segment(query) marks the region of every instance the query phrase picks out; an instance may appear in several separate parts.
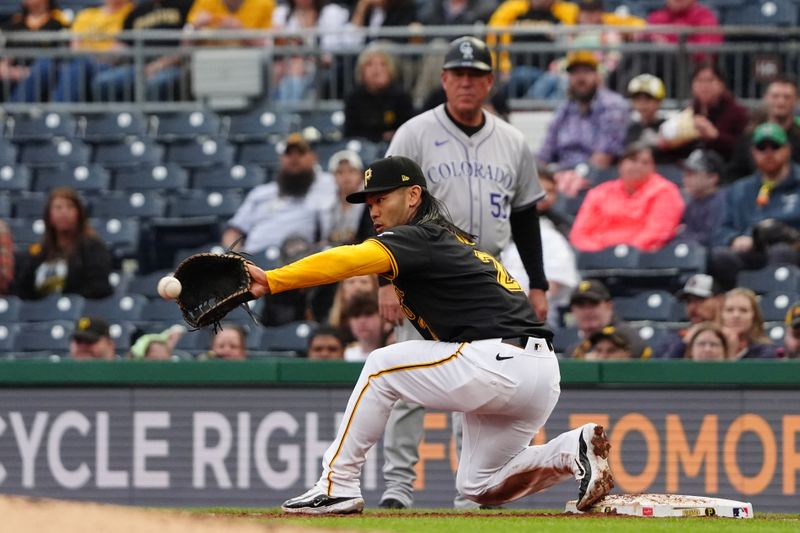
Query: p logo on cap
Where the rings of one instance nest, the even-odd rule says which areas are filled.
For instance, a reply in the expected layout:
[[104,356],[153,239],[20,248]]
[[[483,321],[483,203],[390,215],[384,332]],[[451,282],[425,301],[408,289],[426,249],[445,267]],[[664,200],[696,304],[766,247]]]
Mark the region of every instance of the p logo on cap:
[[364,180],[365,188],[367,187],[372,176],[372,169],[368,167],[364,174]]

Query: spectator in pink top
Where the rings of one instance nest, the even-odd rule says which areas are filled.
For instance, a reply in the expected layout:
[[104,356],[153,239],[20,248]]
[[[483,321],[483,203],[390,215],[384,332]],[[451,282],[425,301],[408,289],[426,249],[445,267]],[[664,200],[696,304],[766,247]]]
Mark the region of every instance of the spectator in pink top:
[[626,244],[644,251],[657,251],[675,236],[684,210],[684,202],[678,186],[655,172],[655,165],[651,148],[636,142],[627,148],[619,164],[619,178],[598,185],[589,191],[578,212],[570,234],[570,241],[578,251],[597,251],[619,244]]
[[[665,0],[665,8],[653,11],[647,18],[648,25],[663,25],[686,26],[720,26],[714,11],[694,0]],[[721,33],[699,33],[687,36],[687,43],[692,44],[719,44],[724,40]],[[668,43],[678,43],[678,35],[666,33],[656,33],[650,35],[650,39],[655,42]]]

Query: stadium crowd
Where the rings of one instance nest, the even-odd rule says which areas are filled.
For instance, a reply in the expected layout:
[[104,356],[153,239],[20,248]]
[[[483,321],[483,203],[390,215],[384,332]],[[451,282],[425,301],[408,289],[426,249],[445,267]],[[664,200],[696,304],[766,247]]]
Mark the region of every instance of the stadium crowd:
[[[541,145],[533,147],[546,197],[538,203],[554,341],[561,356],[589,360],[672,358],[726,360],[800,357],[800,123],[795,115],[799,88],[792,72],[776,73],[763,82],[761,103],[746,107],[726,82],[726,64],[709,51],[690,54],[690,99],[677,109],[661,109],[678,90],[661,71],[630,72],[636,63],[617,46],[628,41],[674,44],[679,37],[658,30],[659,25],[704,27],[688,37],[691,43],[718,45],[723,37],[712,29],[734,15],[712,2],[668,0],[657,6],[639,1],[469,0],[359,0],[351,4],[304,0],[194,0],[112,0],[68,14],[51,0],[24,0],[0,27],[4,33],[71,29],[70,60],[47,57],[14,59],[14,47],[30,47],[9,37],[0,67],[3,96],[10,103],[130,101],[138,70],[112,53],[131,44],[114,36],[124,30],[276,29],[283,36],[270,41],[246,39],[234,43],[241,47],[290,46],[307,37],[298,30],[318,28],[321,61],[289,55],[272,65],[269,106],[220,116],[210,111],[147,114],[135,111],[77,114],[35,111],[7,116],[0,152],[0,351],[6,358],[47,357],[54,353],[79,359],[244,359],[284,352],[316,359],[363,360],[373,349],[393,342],[392,331],[378,313],[378,279],[366,276],[325,287],[270,296],[229,319],[220,333],[184,331],[176,305],[155,298],[155,281],[189,253],[230,248],[247,252],[262,267],[276,266],[330,246],[360,242],[373,231],[366,211],[343,200],[360,187],[364,167],[383,154],[396,129],[416,114],[443,102],[435,54],[412,66],[419,83],[409,89],[398,81],[409,62],[393,55],[391,43],[371,39],[370,28],[485,23],[495,53],[496,92],[485,107],[507,120],[510,99],[550,99],[556,106]],[[163,54],[144,65],[148,100],[178,100],[189,66],[181,55]],[[344,48],[359,49],[341,111],[281,113],[282,102],[300,102],[322,87],[334,95],[347,59],[336,53]],[[513,42],[557,42],[570,52],[532,57],[507,52]],[[501,260],[522,281],[526,274],[512,245]],[[576,25],[574,34],[530,33],[520,28]],[[161,40],[159,50],[182,45],[178,40]],[[630,34],[625,27],[652,30]]]

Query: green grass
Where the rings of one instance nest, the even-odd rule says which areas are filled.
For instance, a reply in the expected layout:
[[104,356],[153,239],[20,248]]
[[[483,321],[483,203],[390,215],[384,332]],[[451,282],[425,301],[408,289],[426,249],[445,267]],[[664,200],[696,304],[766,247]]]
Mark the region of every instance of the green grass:
[[202,512],[222,516],[233,516],[265,522],[271,525],[284,524],[332,530],[340,529],[408,533],[485,533],[560,532],[569,533],[580,531],[624,533],[631,532],[728,532],[796,532],[800,530],[800,515],[756,514],[756,518],[748,520],[716,518],[683,518],[661,519],[654,518],[565,516],[556,511],[517,511],[513,510],[462,512],[447,510],[384,511],[376,510],[366,511],[363,515],[316,517],[288,517],[275,510],[214,509]]

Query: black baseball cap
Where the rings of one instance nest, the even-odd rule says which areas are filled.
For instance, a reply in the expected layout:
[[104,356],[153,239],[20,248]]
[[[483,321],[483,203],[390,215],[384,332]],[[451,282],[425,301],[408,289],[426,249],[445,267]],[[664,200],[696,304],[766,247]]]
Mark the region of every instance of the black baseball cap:
[[385,158],[374,161],[364,172],[364,190],[349,194],[346,198],[347,202],[355,204],[365,203],[367,194],[388,191],[403,187],[418,185],[424,189],[427,188],[426,181],[419,165],[409,158],[401,156],[390,156]]
[[723,174],[724,164],[722,159],[715,151],[700,149],[694,149],[683,163],[683,168],[688,171],[697,172],[702,172],[714,174]]
[[89,343],[93,344],[103,337],[110,337],[108,322],[100,318],[84,316],[80,318],[76,324],[75,329],[72,335],[72,339],[81,342]]
[[597,280],[582,280],[571,296],[570,301],[570,305],[585,301],[589,301],[598,303],[611,300],[611,296],[608,290],[604,284]]
[[492,55],[486,43],[477,38],[469,36],[465,36],[456,39],[450,43],[450,47],[444,59],[443,70],[459,68],[468,68],[486,72],[492,72]]

